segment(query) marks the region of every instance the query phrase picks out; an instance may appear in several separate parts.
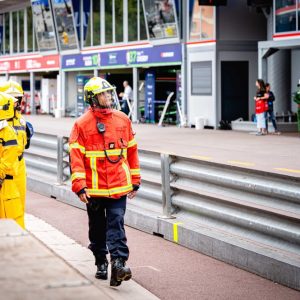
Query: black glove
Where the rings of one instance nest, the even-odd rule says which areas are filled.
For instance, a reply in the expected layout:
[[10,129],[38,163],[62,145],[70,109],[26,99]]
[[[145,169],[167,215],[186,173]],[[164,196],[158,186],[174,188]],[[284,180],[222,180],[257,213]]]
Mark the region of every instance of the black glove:
[[139,185],[133,185],[133,191],[138,191],[140,187]]

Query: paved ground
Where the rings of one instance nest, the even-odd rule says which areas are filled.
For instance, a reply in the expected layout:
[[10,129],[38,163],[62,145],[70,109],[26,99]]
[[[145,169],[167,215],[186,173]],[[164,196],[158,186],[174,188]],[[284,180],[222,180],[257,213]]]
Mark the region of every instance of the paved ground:
[[[135,124],[136,137],[140,148],[153,151],[173,153],[179,155],[205,160],[233,165],[248,168],[283,174],[291,176],[300,177],[300,135],[297,133],[284,133],[280,135],[257,136],[244,132],[213,130],[199,130],[188,128],[166,127],[159,127],[155,125]],[[37,132],[50,133],[58,135],[69,136],[73,123],[75,122],[75,118],[68,118],[56,119],[50,116],[37,115],[39,116],[26,116],[26,119],[33,124]]]
[[[255,300],[260,299],[288,299],[292,300],[300,299],[300,292],[290,289],[224,263],[155,236],[150,235],[126,226],[129,247],[131,251],[129,263],[133,271],[133,279],[161,299],[192,299],[251,299]],[[84,246],[88,246],[87,227],[87,217],[85,211],[28,191],[27,198],[27,212],[46,221],[67,236]],[[90,274],[94,271],[83,267],[88,264],[89,268],[94,268],[84,253],[80,267]],[[126,283],[120,287],[126,290]]]
[[0,219],[0,248],[1,252],[0,269],[0,279],[1,299],[10,300],[16,300],[20,299],[24,300],[53,299],[68,299],[85,300],[88,293],[90,300],[102,299],[104,300],[115,299],[106,294],[85,277],[56,255],[31,235],[21,229],[14,221],[5,219]]

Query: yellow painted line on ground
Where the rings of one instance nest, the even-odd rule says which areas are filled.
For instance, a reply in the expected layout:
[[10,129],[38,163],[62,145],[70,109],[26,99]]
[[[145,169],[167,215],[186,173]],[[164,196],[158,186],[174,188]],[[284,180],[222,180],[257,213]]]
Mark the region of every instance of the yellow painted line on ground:
[[193,158],[203,160],[212,160],[212,157],[206,156],[202,156],[194,155],[190,157]]
[[252,166],[256,165],[254,163],[239,161],[235,161],[231,160],[226,162],[229,162],[227,163],[233,164],[247,166]]
[[173,238],[174,242],[178,243],[178,225],[184,224],[181,222],[176,222],[178,223],[173,223]]
[[285,172],[296,173],[300,173],[300,170],[289,169],[285,168],[273,168],[276,170]]

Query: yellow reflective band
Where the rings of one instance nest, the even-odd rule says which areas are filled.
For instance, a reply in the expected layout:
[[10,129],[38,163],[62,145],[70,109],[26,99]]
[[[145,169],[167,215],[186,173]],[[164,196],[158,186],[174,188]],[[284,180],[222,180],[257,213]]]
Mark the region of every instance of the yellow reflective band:
[[132,139],[132,140],[128,142],[128,148],[133,146],[137,144],[136,140],[134,139]]
[[105,157],[105,155],[104,151],[86,151],[86,157],[89,158]]
[[[105,156],[105,152],[103,151],[86,151],[86,157],[91,158],[95,157],[96,158],[104,158]],[[109,149],[111,150],[106,150],[108,156],[119,156],[121,152],[121,149]],[[127,157],[127,149],[123,149],[123,153],[122,156]]]
[[92,157],[90,161],[91,168],[92,172],[92,187],[93,189],[97,189],[98,185],[98,175],[96,161],[96,157]]
[[70,150],[73,149],[80,149],[80,150],[84,155],[86,151],[85,152],[85,147],[84,147],[77,143],[73,143],[69,145]]
[[129,185],[121,187],[117,187],[109,189],[88,189],[88,193],[93,196],[108,196],[116,194],[129,192],[132,191],[132,184]]
[[176,222],[178,223],[173,223],[173,238],[174,242],[178,243],[178,225],[182,225],[184,223],[180,222]]
[[130,169],[131,176],[132,175],[140,175],[140,169]]
[[122,166],[125,171],[127,180],[127,184],[131,184],[131,177],[127,164],[126,166],[126,162],[125,164],[123,161]]
[[72,181],[76,179],[84,179],[86,178],[86,174],[84,173],[78,172],[74,172],[73,174],[72,172],[71,179]]

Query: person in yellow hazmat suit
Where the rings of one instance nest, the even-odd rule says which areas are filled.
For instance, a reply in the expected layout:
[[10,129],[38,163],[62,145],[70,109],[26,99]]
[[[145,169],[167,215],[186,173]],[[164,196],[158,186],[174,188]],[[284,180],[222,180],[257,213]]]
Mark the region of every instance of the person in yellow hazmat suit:
[[17,101],[13,97],[2,92],[0,92],[0,218],[5,218],[14,219],[20,226],[24,228],[24,218],[22,202],[21,202],[19,190],[14,179],[18,170],[18,146],[16,133],[14,129],[9,125],[7,120],[12,118],[14,115],[14,101]]
[[25,213],[26,193],[26,166],[25,161],[23,155],[27,142],[26,126],[26,122],[22,116],[20,112],[21,108],[21,104],[23,97],[24,93],[22,88],[20,84],[14,81],[10,80],[0,84],[0,91],[10,95],[16,99],[14,107],[14,113],[13,117],[8,120],[9,125],[13,127],[17,133],[18,149],[18,173],[14,176],[14,180],[19,190],[20,196],[22,202],[23,218]]

